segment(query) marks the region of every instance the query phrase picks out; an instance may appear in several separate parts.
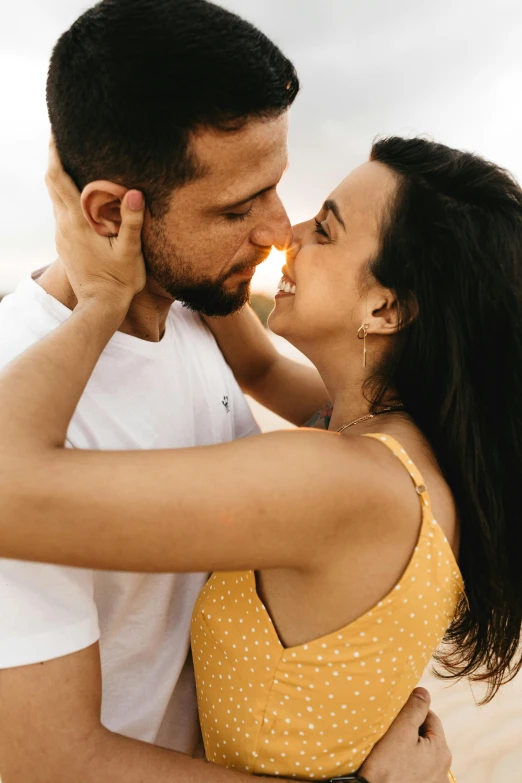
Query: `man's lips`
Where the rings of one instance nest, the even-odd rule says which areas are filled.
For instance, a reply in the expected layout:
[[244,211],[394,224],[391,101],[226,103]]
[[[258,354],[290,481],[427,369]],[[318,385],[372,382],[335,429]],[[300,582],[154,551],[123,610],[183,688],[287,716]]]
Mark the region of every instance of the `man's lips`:
[[256,270],[255,266],[248,269],[244,270],[240,272],[236,272],[231,276],[237,276],[249,278],[253,276]]
[[236,277],[251,278],[255,274],[257,267],[261,265],[267,259],[269,254],[267,253],[260,258],[252,263],[252,266],[238,271],[234,271],[228,275],[230,277]]

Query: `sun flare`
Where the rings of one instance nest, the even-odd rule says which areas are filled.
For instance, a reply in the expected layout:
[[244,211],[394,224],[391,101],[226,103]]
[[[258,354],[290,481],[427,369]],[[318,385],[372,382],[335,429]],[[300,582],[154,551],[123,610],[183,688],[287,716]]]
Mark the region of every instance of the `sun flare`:
[[282,275],[281,271],[286,259],[286,255],[284,251],[280,251],[273,247],[265,262],[258,266],[252,281],[252,289],[255,291],[275,295],[278,283]]

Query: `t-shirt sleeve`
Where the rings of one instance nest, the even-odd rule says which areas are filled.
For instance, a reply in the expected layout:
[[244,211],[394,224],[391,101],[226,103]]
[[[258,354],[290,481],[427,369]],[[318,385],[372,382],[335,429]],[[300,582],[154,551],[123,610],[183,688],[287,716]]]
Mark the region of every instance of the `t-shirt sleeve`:
[[12,560],[0,560],[0,668],[8,668],[37,663],[74,653],[95,643],[99,638],[98,614],[93,597],[93,571]]

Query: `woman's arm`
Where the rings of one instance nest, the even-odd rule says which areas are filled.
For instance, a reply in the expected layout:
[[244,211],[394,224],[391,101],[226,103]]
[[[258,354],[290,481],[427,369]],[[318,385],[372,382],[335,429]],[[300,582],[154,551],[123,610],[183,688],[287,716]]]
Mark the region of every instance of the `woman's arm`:
[[[110,240],[95,233],[83,215],[76,187],[62,168],[52,139],[49,149],[49,165],[46,181],[57,223],[56,244],[67,260],[67,273],[78,302],[73,314],[62,326],[8,365],[2,373],[3,382],[0,386],[0,427],[2,447],[10,451],[24,448],[26,439],[33,449],[39,443],[48,446],[63,446],[68,425],[87,382],[105,346],[124,319],[133,298],[145,285],[146,277],[141,248],[141,231],[144,214],[144,197],[139,191],[127,191],[121,206],[122,223],[118,237]],[[88,259],[91,263],[82,264],[81,259]]]
[[328,397],[325,387],[316,369],[288,358],[280,354],[270,339],[268,333],[251,307],[247,306],[237,313],[225,318],[203,318],[213,333],[224,356],[244,392],[278,415],[297,426],[303,426],[317,411],[323,407]]
[[0,429],[1,433],[0,452],[5,460],[40,448],[45,449],[63,447],[68,427],[82,393],[104,348],[123,320],[128,310],[130,299],[121,297],[105,298],[98,297],[78,304],[70,318],[59,328],[10,363],[0,374]]
[[63,445],[68,424],[99,355],[124,316],[131,298],[144,283],[144,269],[137,239],[143,212],[129,209],[129,193],[122,206],[122,228],[118,240],[112,244],[94,234],[81,212],[68,206],[67,187],[75,188],[70,179],[54,181],[53,202],[61,223],[74,223],[74,264],[66,267],[79,303],[68,320],[10,364],[0,375],[0,495],[3,499],[0,520],[0,556],[51,561],[81,566],[146,571],[199,570],[282,566],[301,567],[321,555],[346,511],[347,484],[346,441],[330,433],[308,432],[277,433],[219,446],[186,450],[117,453],[64,450]]
[[363,463],[354,452],[353,470],[346,463],[346,440],[332,433],[305,431],[275,433],[217,446],[190,449],[124,452],[69,450],[62,448],[68,425],[86,383],[106,342],[123,318],[129,301],[114,295],[92,298],[80,303],[66,322],[15,360],[0,375],[0,496],[3,500],[0,521],[0,555],[86,567],[141,571],[195,571],[282,567],[306,568],[326,559],[340,527],[345,527],[351,486],[371,485],[369,471],[364,476]]
[[371,484],[371,476],[358,470],[351,480],[346,478],[341,439],[328,433],[299,431],[254,437],[230,444],[193,449],[128,452],[94,452],[46,447],[40,438],[25,438],[24,447],[10,450],[3,444],[0,456],[3,466],[0,479],[2,510],[0,518],[0,556],[29,559],[93,568],[156,572],[256,569],[276,567],[308,569],[327,561],[335,542],[346,541],[348,504],[342,500],[354,489],[355,481]]

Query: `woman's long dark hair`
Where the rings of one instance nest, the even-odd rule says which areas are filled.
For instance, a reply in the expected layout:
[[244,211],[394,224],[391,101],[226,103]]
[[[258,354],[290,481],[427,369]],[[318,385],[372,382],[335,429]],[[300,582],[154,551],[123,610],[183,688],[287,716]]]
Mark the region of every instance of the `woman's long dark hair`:
[[370,158],[391,168],[398,176],[398,191],[384,225],[381,251],[369,269],[378,282],[396,293],[403,326],[390,355],[370,380],[367,393],[374,407],[380,405],[388,392],[394,390],[428,440],[455,498],[461,533],[460,566],[465,582],[467,601],[463,596],[446,637],[446,652],[438,656],[449,678],[465,676],[488,684],[485,703],[493,697],[502,684],[512,679],[522,666],[520,650],[522,612],[522,488],[522,190],[508,172],[474,155],[425,140],[393,137],[376,141]]

